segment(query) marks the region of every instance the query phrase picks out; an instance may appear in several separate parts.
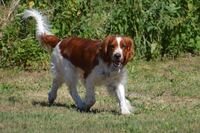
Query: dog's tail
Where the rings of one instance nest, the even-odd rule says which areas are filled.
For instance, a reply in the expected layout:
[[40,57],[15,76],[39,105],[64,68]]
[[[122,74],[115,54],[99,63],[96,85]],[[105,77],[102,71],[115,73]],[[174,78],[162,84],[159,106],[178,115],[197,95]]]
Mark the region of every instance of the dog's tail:
[[49,25],[45,16],[41,15],[41,13],[34,9],[29,9],[31,10],[25,10],[24,12],[23,19],[27,19],[29,17],[33,17],[36,21],[37,25],[36,36],[39,41],[42,45],[43,46],[47,49],[51,49],[55,47],[58,43],[60,40],[59,38],[54,35],[50,32],[50,25]]

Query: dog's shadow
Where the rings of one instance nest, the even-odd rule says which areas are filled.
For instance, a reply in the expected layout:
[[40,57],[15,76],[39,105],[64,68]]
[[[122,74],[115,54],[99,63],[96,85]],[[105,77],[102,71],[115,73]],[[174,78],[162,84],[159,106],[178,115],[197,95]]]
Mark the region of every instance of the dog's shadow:
[[73,105],[69,105],[62,103],[54,103],[50,105],[48,102],[44,101],[32,101],[32,105],[34,106],[49,107],[59,107],[68,109],[72,109],[79,112],[84,113],[90,113],[94,114],[101,113],[110,113],[114,114],[119,115],[119,112],[118,112],[114,110],[103,110],[105,109],[101,110],[97,109],[92,109],[89,111],[82,111],[78,110],[76,106],[72,104]]
[[67,109],[72,108],[76,108],[76,106],[74,105],[69,105],[61,103],[54,103],[50,105],[48,102],[44,101],[32,101],[32,105],[35,106],[49,107],[53,106],[58,107],[60,107],[69,108]]

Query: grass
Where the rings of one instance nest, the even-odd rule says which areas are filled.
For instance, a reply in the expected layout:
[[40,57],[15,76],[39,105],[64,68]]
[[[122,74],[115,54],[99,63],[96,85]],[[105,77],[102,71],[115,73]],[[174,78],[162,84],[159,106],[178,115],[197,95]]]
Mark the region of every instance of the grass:
[[[150,62],[140,61],[134,61],[128,65],[129,77],[127,88],[128,92],[127,95],[135,109],[134,115],[126,116],[119,115],[119,110],[116,101],[110,97],[105,91],[105,88],[97,88],[96,93],[97,97],[97,101],[91,112],[87,113],[81,113],[77,111],[71,98],[65,86],[60,88],[57,100],[53,106],[49,107],[47,103],[47,94],[51,85],[51,75],[49,71],[25,71],[16,69],[12,70],[4,69],[0,69],[0,133],[15,132],[49,132],[101,132],[140,132],[144,133],[148,132],[152,133],[169,132],[179,132],[183,133],[200,131],[200,57],[189,57],[187,58],[181,58],[174,60],[167,60],[160,62],[154,61]],[[79,91],[83,97],[84,90],[81,86]]]

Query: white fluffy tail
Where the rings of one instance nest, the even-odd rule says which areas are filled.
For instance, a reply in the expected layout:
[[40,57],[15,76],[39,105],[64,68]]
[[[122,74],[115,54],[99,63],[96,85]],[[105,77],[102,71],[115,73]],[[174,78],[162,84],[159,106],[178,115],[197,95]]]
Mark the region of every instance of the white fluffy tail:
[[49,25],[45,16],[41,16],[43,15],[38,11],[34,9],[29,9],[31,10],[26,10],[25,9],[23,18],[25,19],[29,17],[31,17],[35,18],[35,19],[37,23],[37,32],[36,30],[37,34],[36,32],[37,37],[45,34],[48,35],[52,35],[52,33],[50,31],[50,25]]
[[50,26],[47,21],[46,17],[44,16],[38,11],[34,9],[28,9],[30,10],[25,10],[24,13],[23,19],[27,19],[29,17],[33,17],[36,21],[37,25],[36,36],[37,38],[44,47],[48,49],[50,48],[54,48],[60,40],[59,38],[58,38],[50,32]]

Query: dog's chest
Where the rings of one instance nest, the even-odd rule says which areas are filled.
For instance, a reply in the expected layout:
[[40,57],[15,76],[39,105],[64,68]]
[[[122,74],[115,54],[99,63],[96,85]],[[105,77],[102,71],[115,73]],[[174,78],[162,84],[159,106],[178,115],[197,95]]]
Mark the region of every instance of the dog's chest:
[[122,74],[121,70],[119,71],[112,71],[111,69],[107,68],[103,67],[105,66],[98,65],[100,66],[96,66],[91,73],[88,78],[90,79],[90,81],[96,85],[106,85],[113,84],[117,82],[121,82],[120,81],[122,78]]

